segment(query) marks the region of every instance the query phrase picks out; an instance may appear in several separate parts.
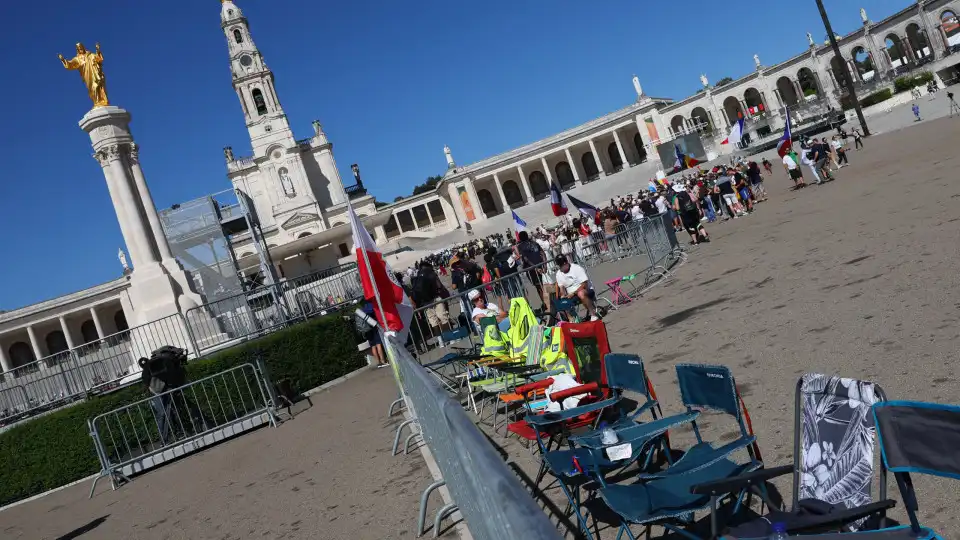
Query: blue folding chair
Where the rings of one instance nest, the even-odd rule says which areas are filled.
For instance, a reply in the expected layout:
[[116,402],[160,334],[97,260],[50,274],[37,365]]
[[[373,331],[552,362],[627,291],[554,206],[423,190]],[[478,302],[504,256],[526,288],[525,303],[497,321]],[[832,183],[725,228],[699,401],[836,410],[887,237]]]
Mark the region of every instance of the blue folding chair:
[[[706,538],[716,538],[719,530],[717,508],[722,499],[728,496],[733,504],[733,515],[741,508],[746,489],[723,494],[698,494],[691,491],[693,487],[703,483],[733,477],[759,469],[762,465],[755,437],[748,430],[744,422],[744,412],[734,379],[729,369],[722,366],[712,366],[681,364],[676,369],[682,400],[689,414],[706,409],[728,414],[736,420],[741,434],[736,440],[718,447],[704,441],[696,421],[692,421],[693,430],[698,442],[671,466],[658,473],[641,473],[636,483],[629,485],[606,485],[603,479],[599,479],[604,486],[598,492],[609,507],[621,517],[621,523],[617,539],[625,535],[632,540],[637,540],[630,528],[631,523],[643,525],[649,530],[653,525],[659,525],[686,538],[700,540],[704,538],[686,530],[694,521],[695,512],[710,507],[710,535]],[[731,454],[745,449],[750,456],[744,463],[731,460]]]

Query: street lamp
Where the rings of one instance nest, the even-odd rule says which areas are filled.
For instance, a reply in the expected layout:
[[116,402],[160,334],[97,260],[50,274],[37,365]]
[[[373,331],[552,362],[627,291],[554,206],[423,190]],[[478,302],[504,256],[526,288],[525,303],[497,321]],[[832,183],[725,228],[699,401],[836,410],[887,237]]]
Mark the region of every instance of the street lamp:
[[[849,70],[842,61],[841,66],[842,78],[848,90],[850,98],[856,111],[864,136],[869,136],[870,133],[857,96]],[[823,21],[833,51],[837,58],[843,59],[838,43],[822,1],[823,0],[816,0],[817,5]]]
[[355,181],[359,184],[361,183],[360,176],[360,170],[358,164],[355,163],[351,165],[351,169],[355,178]]

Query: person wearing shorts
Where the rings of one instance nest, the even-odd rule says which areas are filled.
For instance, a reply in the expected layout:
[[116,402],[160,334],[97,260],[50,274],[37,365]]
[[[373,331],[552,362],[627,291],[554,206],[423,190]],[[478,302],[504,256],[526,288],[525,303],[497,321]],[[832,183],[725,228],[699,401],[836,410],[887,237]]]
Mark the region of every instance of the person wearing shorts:
[[785,154],[782,159],[784,166],[787,171],[790,178],[795,184],[796,188],[804,187],[803,176],[798,164],[790,154]]
[[674,201],[674,208],[678,214],[682,222],[684,229],[691,235],[691,245],[697,245],[702,241],[709,242],[709,238],[705,229],[701,223],[701,211],[696,202],[690,195],[683,186],[679,184],[675,184],[673,188],[677,195]]

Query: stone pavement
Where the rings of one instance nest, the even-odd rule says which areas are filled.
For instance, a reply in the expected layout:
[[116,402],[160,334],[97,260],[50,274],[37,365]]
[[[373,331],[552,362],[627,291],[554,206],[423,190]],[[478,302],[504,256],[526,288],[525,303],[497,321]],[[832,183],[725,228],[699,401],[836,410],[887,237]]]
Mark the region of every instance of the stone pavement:
[[275,429],[264,428],[139,477],[116,491],[109,491],[109,483],[101,480],[96,497],[87,501],[90,481],[0,512],[0,537],[7,539],[47,539],[68,538],[120,540],[279,539],[371,540],[389,538],[413,538],[420,493],[432,480],[420,452],[390,457],[393,429],[400,417],[386,418],[387,407],[396,397],[395,383],[389,370],[371,370],[312,397],[313,407],[301,410],[294,419]]

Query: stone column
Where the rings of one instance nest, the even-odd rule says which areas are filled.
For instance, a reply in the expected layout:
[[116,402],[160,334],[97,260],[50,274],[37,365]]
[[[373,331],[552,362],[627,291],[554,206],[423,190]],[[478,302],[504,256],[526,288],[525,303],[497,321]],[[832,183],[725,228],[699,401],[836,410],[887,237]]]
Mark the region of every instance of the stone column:
[[12,366],[8,359],[6,351],[1,345],[0,347],[0,372],[8,372],[12,370]]
[[548,191],[553,182],[553,178],[552,174],[545,157],[541,157],[540,160],[546,176]]
[[423,206],[427,216],[431,227],[435,226],[434,225],[434,221],[431,215],[430,210],[427,204],[424,204]]
[[622,163],[624,168],[629,168],[630,166],[628,161],[622,144],[618,133],[615,128],[612,132],[618,151]]
[[75,346],[74,342],[65,318],[62,315],[58,317],[60,325],[69,349],[73,349]]
[[505,212],[511,209],[507,201],[504,193],[499,179],[498,174],[494,174],[493,177],[494,183],[497,189],[502,205],[504,212]]
[[519,175],[526,199],[526,205],[535,201],[533,196],[526,177],[521,165],[517,165],[517,170]]
[[89,308],[90,314],[94,323],[98,338],[102,340],[105,336],[105,334],[97,312],[95,306]]
[[569,147],[564,149],[565,155],[570,166],[576,185],[583,185],[578,172],[576,164],[573,159],[569,149]]
[[147,266],[151,263],[158,263],[160,260],[151,237],[141,220],[139,198],[135,193],[129,180],[123,160],[124,149],[119,143],[101,148],[98,157],[103,165],[104,161],[109,171],[108,186],[112,183],[111,193],[116,192],[116,199],[119,204],[118,209],[122,209],[132,242],[136,249],[131,249],[131,257],[134,269]]
[[593,139],[589,139],[588,143],[599,171],[599,177],[603,179],[606,175],[606,172],[604,168],[603,162],[598,153]]
[[148,186],[145,179],[139,160],[139,147],[135,144],[131,144],[129,150],[129,160],[137,190],[143,207],[145,211],[161,260],[174,259],[168,242],[162,227],[158,213]]
[[782,108],[786,106],[786,104],[783,98],[779,89],[779,88],[775,89],[774,88],[774,93],[780,108]]
[[[27,330],[32,349],[34,354],[35,360],[40,360],[44,355],[42,354],[36,334],[32,326],[28,326]],[[46,366],[41,363],[40,366],[42,370]]]
[[473,205],[475,214],[476,214],[478,219],[485,219],[487,218],[479,202],[479,200],[473,179],[467,177],[465,178],[467,190],[471,200],[471,204]]
[[412,212],[412,208],[408,208],[407,211],[410,215],[411,221],[415,230],[419,231],[420,227],[414,213]]

